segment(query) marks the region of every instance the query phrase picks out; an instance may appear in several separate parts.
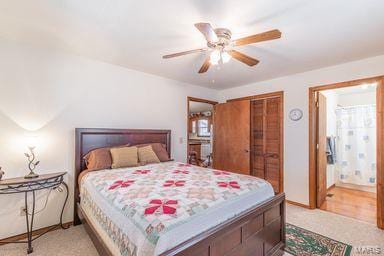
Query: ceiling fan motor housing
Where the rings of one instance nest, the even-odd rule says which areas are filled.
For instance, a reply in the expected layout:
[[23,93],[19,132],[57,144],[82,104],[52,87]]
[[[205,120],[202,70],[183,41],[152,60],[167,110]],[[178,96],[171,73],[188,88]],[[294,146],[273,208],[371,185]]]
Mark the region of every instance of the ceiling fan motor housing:
[[218,38],[218,41],[216,42],[208,42],[207,44],[209,48],[216,49],[223,49],[231,43],[231,38],[232,34],[230,30],[225,28],[216,28],[214,30]]

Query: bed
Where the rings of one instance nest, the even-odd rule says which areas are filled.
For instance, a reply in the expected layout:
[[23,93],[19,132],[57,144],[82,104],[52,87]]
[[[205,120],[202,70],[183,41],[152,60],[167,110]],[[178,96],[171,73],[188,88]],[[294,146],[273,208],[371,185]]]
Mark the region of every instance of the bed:
[[100,255],[275,255],[281,255],[285,240],[285,213],[284,194],[274,195],[270,184],[260,179],[219,170],[207,169],[173,161],[137,167],[103,170],[87,173],[78,183],[78,176],[87,169],[82,157],[92,149],[129,144],[160,143],[164,144],[170,156],[171,134],[169,130],[90,129],[89,129],[76,129],[76,173],[74,225],[83,223]]

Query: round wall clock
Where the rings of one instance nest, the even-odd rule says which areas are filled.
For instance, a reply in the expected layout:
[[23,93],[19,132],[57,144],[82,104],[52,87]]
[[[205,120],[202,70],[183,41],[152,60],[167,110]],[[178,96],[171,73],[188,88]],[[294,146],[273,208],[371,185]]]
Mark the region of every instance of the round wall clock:
[[289,114],[289,118],[294,121],[298,121],[299,120],[303,117],[303,113],[301,109],[295,108],[296,109],[292,109]]

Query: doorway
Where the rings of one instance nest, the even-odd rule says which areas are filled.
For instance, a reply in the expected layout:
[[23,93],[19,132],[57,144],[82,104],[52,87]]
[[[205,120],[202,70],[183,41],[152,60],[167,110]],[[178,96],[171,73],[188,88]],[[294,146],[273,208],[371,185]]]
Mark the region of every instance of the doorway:
[[188,137],[187,146],[187,162],[191,164],[209,168],[213,166],[213,129],[214,125],[213,118],[213,108],[218,102],[197,98],[191,97],[187,97],[187,139]]
[[309,118],[310,126],[310,208],[317,208],[372,223],[377,223],[378,227],[383,228],[383,210],[382,206],[383,194],[382,180],[383,162],[382,142],[383,136],[382,132],[383,122],[383,81],[382,77],[378,77],[310,88],[310,114]]

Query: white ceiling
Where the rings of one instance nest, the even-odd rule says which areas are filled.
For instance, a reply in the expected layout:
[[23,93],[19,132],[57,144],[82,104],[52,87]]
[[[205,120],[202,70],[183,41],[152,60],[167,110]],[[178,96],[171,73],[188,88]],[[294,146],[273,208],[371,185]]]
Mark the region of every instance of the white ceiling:
[[348,87],[338,88],[336,89],[326,90],[326,92],[330,92],[335,94],[338,95],[358,94],[367,93],[372,93],[376,91],[376,88],[377,84],[375,83],[370,84],[362,83],[364,84]]
[[[61,50],[137,70],[211,88],[222,89],[350,61],[378,55],[384,54],[384,0],[323,0],[319,1],[297,0],[231,0],[165,0],[161,1],[151,0],[116,0],[112,1],[104,0],[0,0],[0,37],[48,48]],[[250,67],[236,61],[212,68],[206,73],[201,75],[197,73],[205,58],[204,54],[195,54],[173,59],[162,60],[162,55],[206,46],[204,38],[192,25],[197,22],[209,22],[215,27],[226,27],[232,30],[233,38],[240,37],[278,28],[282,33],[282,39],[237,48],[241,51],[260,60],[258,66]]]

